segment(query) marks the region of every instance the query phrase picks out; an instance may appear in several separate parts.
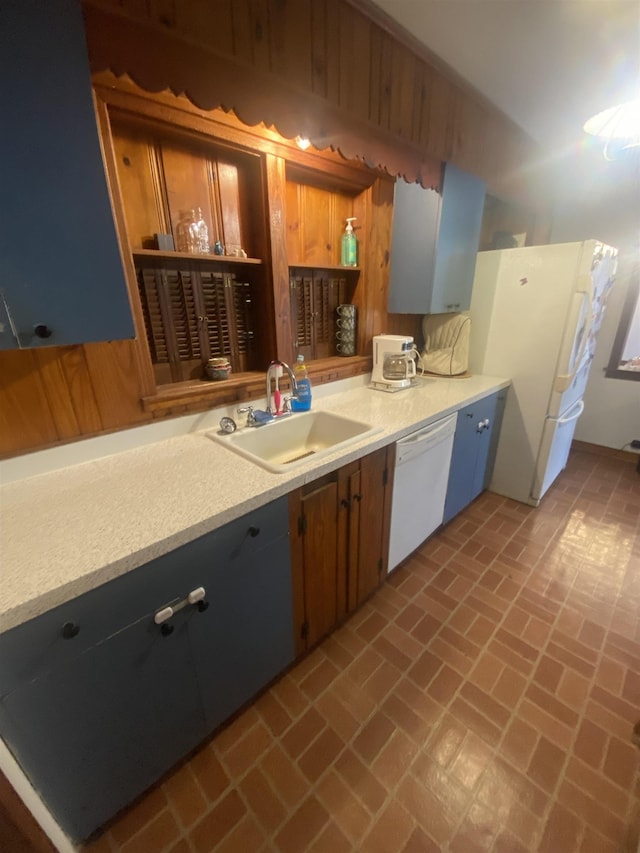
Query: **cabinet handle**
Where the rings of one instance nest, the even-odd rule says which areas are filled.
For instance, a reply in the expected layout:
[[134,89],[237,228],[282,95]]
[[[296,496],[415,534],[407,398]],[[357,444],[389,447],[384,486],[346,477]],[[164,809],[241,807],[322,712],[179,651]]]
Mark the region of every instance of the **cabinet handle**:
[[360,502],[362,498],[362,495],[360,494],[356,494],[353,496],[353,500],[356,502]]
[[486,429],[490,428],[490,421],[487,417],[484,421],[479,421],[477,427],[477,432],[481,432]]
[[61,633],[64,639],[71,639],[75,637],[80,632],[80,627],[76,624],[72,622],[67,622],[63,624]]
[[53,330],[45,324],[39,323],[34,326],[33,330],[34,336],[39,338],[44,339],[51,337],[53,333]]
[[253,538],[257,537],[260,533],[260,527],[251,526],[248,530],[249,536]]
[[154,615],[154,620],[155,624],[160,626],[161,632],[163,636],[168,636],[174,631],[174,626],[170,625],[168,621],[179,611],[190,605],[196,605],[199,612],[203,612],[208,608],[209,604],[205,599],[206,593],[204,587],[199,587],[192,590],[186,597],[175,604],[160,609]]
[[348,509],[350,508],[350,501],[346,499],[342,499],[340,502],[341,507]]

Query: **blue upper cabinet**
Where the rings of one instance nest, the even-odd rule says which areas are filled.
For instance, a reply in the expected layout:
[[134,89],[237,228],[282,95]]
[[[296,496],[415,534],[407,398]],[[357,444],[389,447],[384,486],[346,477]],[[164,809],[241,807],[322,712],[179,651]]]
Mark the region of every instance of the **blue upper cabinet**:
[[2,102],[0,215],[2,219],[0,290],[0,349],[134,338],[133,320],[105,174],[94,110],[86,43],[79,0],[2,0],[0,7],[0,88]]
[[393,229],[391,249],[389,292],[389,311],[393,313],[445,313],[469,310],[484,205],[485,189],[484,182],[448,163],[444,171],[442,194],[399,179],[395,187]]

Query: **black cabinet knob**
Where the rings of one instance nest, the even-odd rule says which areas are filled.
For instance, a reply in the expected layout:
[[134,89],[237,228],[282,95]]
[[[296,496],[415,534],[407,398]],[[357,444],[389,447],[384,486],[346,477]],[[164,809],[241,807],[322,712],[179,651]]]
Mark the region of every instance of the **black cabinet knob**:
[[167,637],[172,634],[174,630],[174,626],[168,623],[163,623],[161,626],[161,632],[162,636]]
[[209,602],[205,600],[202,600],[197,603],[197,607],[198,611],[202,613],[203,612],[207,610],[209,606]]
[[80,630],[79,626],[72,622],[66,622],[62,627],[62,635],[64,639],[69,639],[74,638],[78,634]]
[[51,337],[53,333],[53,330],[45,324],[40,323],[35,325],[33,330],[34,336],[39,338],[44,339]]
[[260,529],[259,527],[251,526],[248,531],[249,535],[253,538],[257,537],[260,533]]

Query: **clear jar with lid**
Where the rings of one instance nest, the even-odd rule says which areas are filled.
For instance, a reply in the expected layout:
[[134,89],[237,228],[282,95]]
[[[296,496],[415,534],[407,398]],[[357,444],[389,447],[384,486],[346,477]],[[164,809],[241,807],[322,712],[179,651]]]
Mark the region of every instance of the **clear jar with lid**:
[[176,247],[178,252],[195,253],[199,253],[199,245],[198,222],[196,218],[196,212],[193,208],[189,210],[181,210],[180,214],[176,227]]
[[208,229],[207,224],[203,217],[202,210],[200,207],[194,208],[197,236],[197,251],[201,254],[209,254],[210,252]]

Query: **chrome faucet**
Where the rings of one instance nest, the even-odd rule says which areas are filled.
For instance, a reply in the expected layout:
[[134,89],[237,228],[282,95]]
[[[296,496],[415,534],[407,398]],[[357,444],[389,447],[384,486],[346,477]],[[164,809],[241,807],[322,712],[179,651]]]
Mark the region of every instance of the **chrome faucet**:
[[272,409],[271,380],[274,375],[274,367],[279,366],[285,371],[290,381],[291,385],[290,393],[292,397],[298,397],[298,388],[296,379],[292,370],[286,362],[279,360],[272,360],[267,368],[266,377],[266,411],[273,414]]

